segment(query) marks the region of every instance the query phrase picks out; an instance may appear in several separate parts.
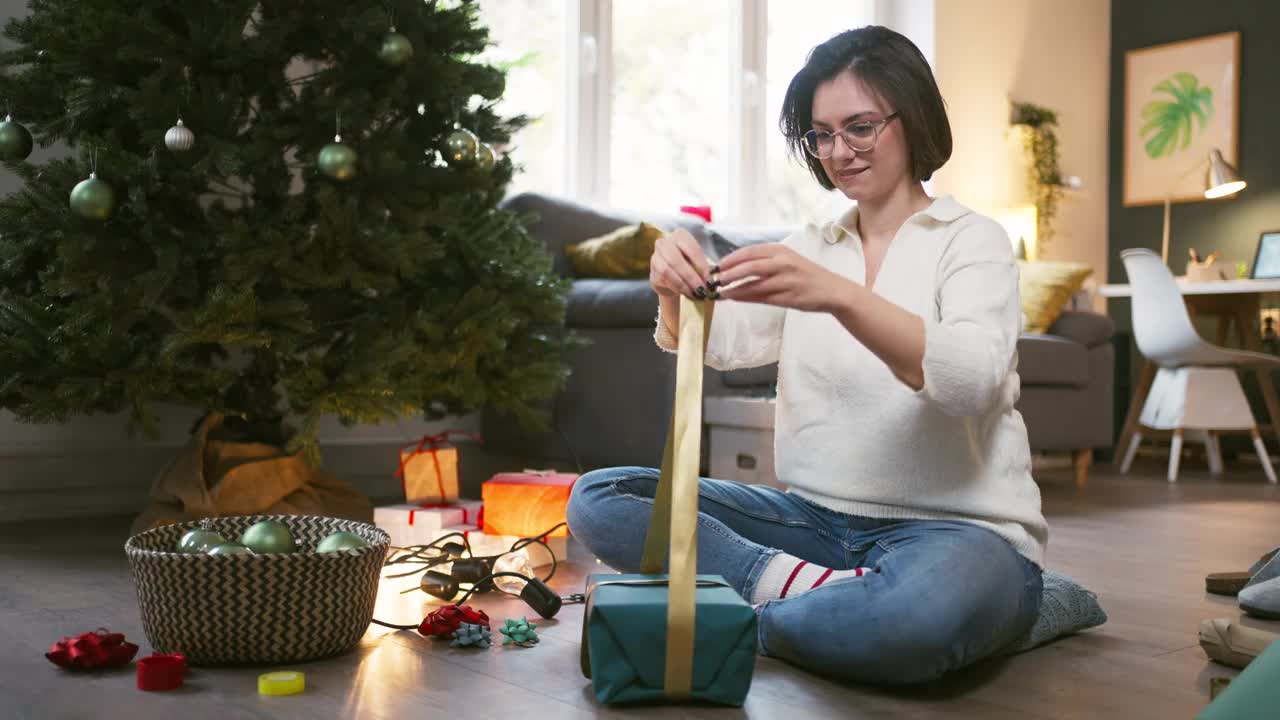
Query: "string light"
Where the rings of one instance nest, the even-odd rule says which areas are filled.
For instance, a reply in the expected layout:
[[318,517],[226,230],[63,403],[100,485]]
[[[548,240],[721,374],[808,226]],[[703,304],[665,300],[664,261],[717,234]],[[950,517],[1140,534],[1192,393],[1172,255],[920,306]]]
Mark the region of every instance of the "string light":
[[[583,597],[577,594],[562,598],[547,585],[556,572],[559,560],[544,539],[566,524],[561,522],[538,536],[517,539],[508,550],[494,555],[474,556],[466,533],[454,532],[442,536],[431,543],[401,549],[401,553],[388,559],[383,567],[383,580],[398,581],[403,587],[399,594],[408,594],[420,591],[442,600],[453,601],[460,591],[464,594],[453,603],[460,606],[474,594],[495,590],[519,597],[544,618],[554,617],[564,603],[580,603]],[[538,578],[533,572],[527,546],[537,543],[543,546],[551,558],[551,568],[545,578]],[[396,629],[416,629],[417,625],[398,625],[374,619],[373,623]],[[404,580],[412,576],[418,576],[416,584]],[[402,572],[399,568],[417,566]]]

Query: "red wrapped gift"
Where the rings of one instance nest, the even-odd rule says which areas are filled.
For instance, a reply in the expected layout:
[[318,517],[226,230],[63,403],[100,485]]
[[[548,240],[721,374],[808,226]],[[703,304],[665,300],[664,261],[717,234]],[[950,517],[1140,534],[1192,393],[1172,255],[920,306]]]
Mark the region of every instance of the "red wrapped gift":
[[[482,484],[482,498],[484,505],[483,532],[487,534],[523,537],[538,537],[556,525],[566,521],[566,508],[573,485],[579,475],[546,470],[526,470],[519,473],[501,473]],[[567,537],[568,527],[560,527],[546,536],[551,537]]]

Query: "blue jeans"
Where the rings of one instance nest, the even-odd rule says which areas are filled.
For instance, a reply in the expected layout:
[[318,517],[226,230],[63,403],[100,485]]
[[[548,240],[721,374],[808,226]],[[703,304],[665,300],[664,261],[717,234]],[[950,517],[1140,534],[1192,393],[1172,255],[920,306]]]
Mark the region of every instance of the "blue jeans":
[[[837,513],[771,487],[702,478],[699,489],[698,572],[722,575],[745,598],[750,599],[765,565],[780,551],[835,570],[869,566],[875,571],[863,577],[831,581],[818,588],[790,598],[765,602],[758,608],[761,651],[809,670],[851,681],[892,684],[925,682],[994,654],[1017,639],[1032,626],[1038,614],[1042,588],[1040,568],[1016,552],[1008,542],[986,528],[960,521],[882,520]],[[588,472],[576,482],[568,507],[568,522],[573,535],[606,564],[621,572],[638,572],[659,473],[653,468],[623,467]]]

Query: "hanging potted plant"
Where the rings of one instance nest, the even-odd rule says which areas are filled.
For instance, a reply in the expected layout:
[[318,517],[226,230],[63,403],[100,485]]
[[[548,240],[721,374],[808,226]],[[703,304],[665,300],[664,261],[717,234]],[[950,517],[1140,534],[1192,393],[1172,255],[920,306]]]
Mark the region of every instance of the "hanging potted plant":
[[1062,177],[1059,168],[1058,141],[1056,134],[1057,116],[1055,111],[1029,103],[1014,102],[1012,107],[1011,125],[1023,127],[1023,145],[1029,157],[1027,176],[1027,188],[1036,210],[1037,255],[1041,255],[1054,235],[1053,223],[1063,191]]

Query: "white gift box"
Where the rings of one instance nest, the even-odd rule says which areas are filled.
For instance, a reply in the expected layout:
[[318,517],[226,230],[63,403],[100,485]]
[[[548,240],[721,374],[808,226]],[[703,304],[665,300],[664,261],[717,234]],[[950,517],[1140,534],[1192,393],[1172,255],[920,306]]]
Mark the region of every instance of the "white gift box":
[[448,505],[429,505],[399,504],[374,508],[374,524],[389,533],[391,544],[396,547],[404,547],[427,544],[437,539],[445,528],[475,522],[479,515],[481,502],[476,500],[461,500]]

